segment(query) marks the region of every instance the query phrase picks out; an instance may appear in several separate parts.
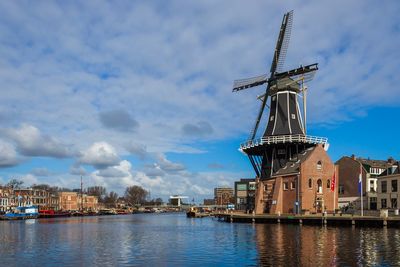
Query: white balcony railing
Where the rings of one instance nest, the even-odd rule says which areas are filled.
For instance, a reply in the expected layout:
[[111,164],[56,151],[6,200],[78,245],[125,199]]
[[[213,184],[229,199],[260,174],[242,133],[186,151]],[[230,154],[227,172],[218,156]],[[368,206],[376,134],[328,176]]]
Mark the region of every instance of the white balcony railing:
[[247,141],[241,144],[240,146],[240,150],[244,150],[249,148],[254,147],[260,146],[266,144],[291,143],[300,143],[319,144],[323,144],[325,147],[328,143],[328,139],[324,137],[311,136],[307,135],[283,135],[279,136],[272,136],[264,137]]

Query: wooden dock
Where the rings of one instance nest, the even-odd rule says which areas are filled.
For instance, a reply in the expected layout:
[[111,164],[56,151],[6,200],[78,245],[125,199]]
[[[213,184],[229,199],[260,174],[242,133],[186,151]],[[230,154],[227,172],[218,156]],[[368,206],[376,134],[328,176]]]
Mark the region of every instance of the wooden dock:
[[368,227],[400,227],[400,216],[383,217],[371,216],[334,215],[292,215],[286,214],[280,215],[254,215],[250,214],[228,213],[217,213],[213,215],[224,222],[253,223],[280,223],[287,224],[310,225],[324,225],[345,226]]

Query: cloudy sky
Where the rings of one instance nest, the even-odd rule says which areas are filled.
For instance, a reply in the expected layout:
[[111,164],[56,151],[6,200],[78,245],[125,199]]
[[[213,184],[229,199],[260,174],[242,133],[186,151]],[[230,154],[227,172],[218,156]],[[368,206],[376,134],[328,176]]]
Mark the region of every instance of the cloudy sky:
[[102,185],[121,194],[128,185],[140,185],[151,191],[151,197],[167,197],[172,194],[184,194],[198,201],[212,196],[214,187],[233,185],[233,180],[254,175],[246,157],[236,149],[246,139],[254,122],[259,103],[255,97],[263,91],[262,87],[235,93],[231,92],[232,80],[262,74],[268,72],[283,13],[294,9],[294,22],[285,69],[318,62],[319,70],[308,91],[308,134],[329,137],[331,158],[336,161],[340,156],[354,154],[366,157],[385,159],[392,156],[400,160],[400,148],[398,140],[400,107],[400,79],[397,73],[400,69],[400,3],[396,1],[360,1],[287,1],[283,4],[273,1],[135,1],[0,1],[0,182],[5,183],[11,178],[22,179],[26,184],[41,183],[77,188],[82,174],[86,186]]

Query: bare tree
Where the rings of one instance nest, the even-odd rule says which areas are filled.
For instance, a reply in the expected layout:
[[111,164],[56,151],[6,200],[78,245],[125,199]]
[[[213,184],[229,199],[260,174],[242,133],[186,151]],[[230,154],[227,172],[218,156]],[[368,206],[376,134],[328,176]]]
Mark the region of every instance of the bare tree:
[[25,182],[15,179],[11,179],[7,184],[7,185],[5,186],[10,187],[14,189],[17,189],[21,187],[21,185]]
[[141,204],[145,202],[148,194],[148,191],[147,191],[141,187],[136,185],[128,187],[127,187],[125,191],[125,200],[132,206]]
[[118,198],[118,194],[113,191],[112,191],[105,197],[104,201],[108,207],[113,208],[115,208]]
[[97,196],[99,201],[100,202],[104,202],[104,201],[106,194],[106,188],[102,186],[94,186],[92,187],[88,187],[87,190],[87,194],[90,195]]

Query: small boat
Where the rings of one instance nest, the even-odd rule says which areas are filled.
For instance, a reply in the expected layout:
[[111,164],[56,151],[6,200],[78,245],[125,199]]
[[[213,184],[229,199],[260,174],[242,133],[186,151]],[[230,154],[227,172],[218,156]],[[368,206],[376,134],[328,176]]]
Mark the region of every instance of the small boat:
[[187,217],[190,218],[201,218],[210,216],[210,212],[209,212],[201,207],[200,207],[192,206],[194,207],[190,207],[190,208],[186,213]]
[[34,219],[38,218],[39,215],[38,208],[37,206],[20,206],[15,208],[14,209],[14,210],[5,214],[1,216],[2,219],[9,220],[17,220]]

